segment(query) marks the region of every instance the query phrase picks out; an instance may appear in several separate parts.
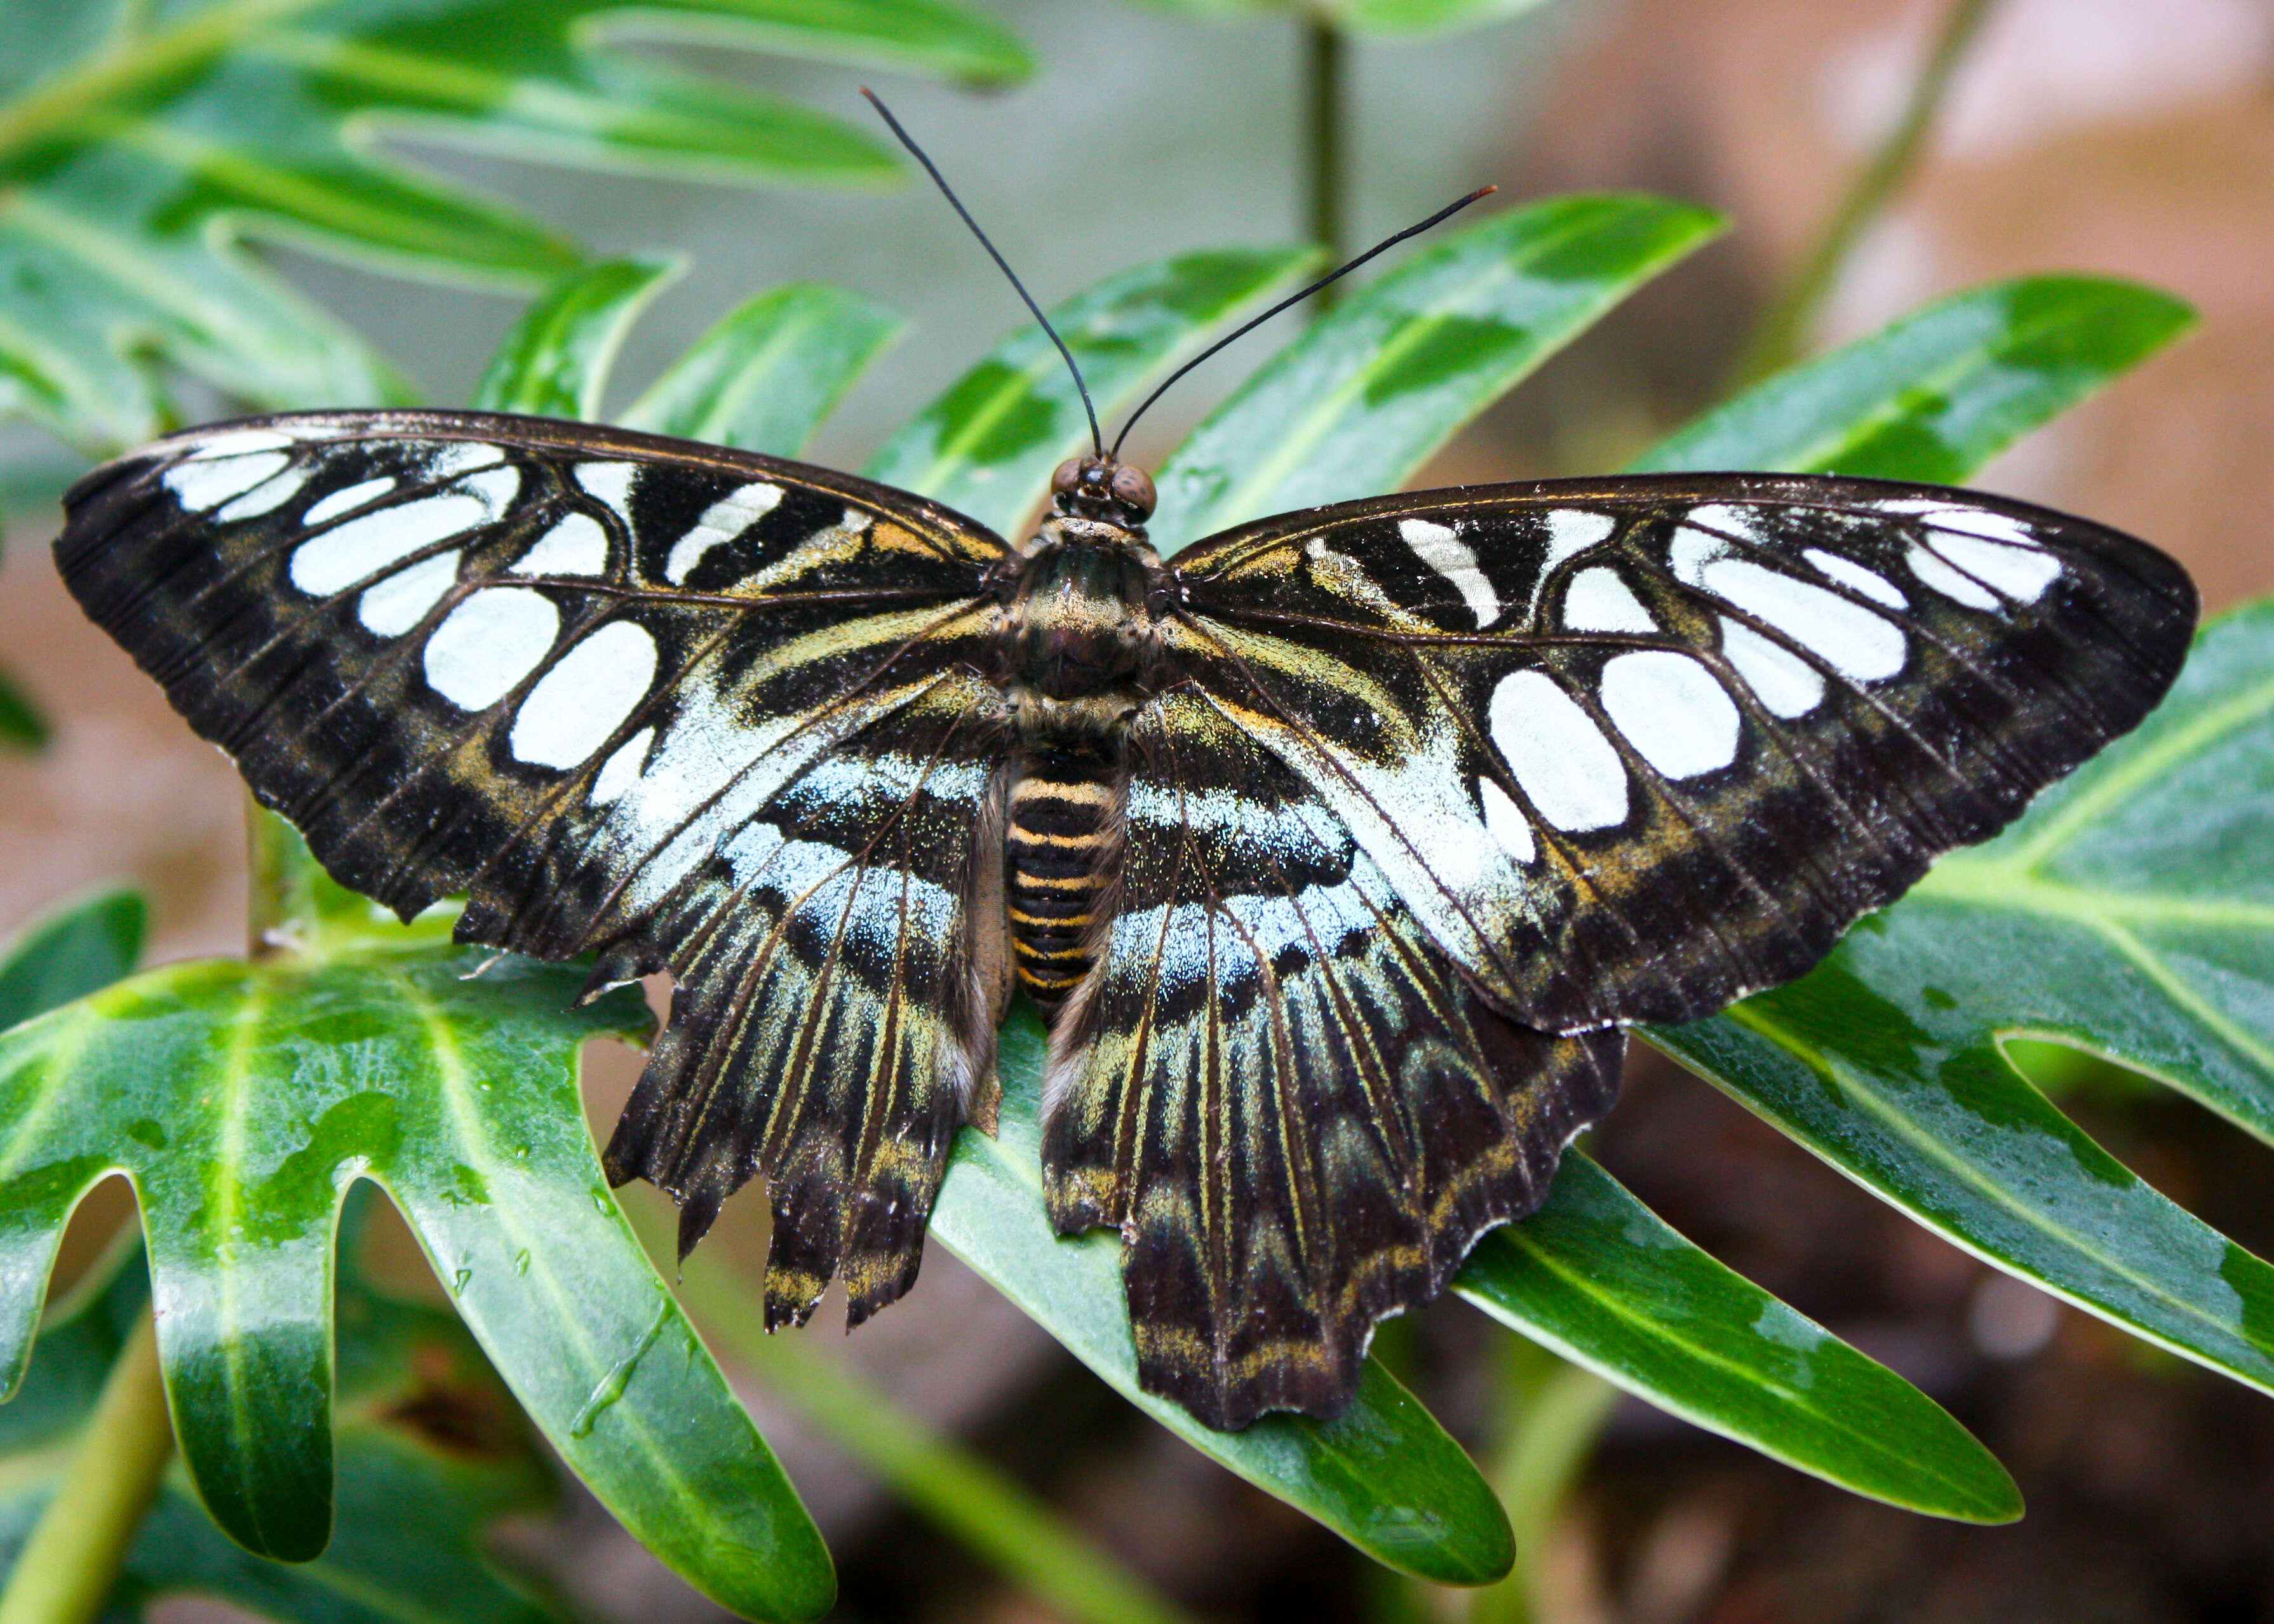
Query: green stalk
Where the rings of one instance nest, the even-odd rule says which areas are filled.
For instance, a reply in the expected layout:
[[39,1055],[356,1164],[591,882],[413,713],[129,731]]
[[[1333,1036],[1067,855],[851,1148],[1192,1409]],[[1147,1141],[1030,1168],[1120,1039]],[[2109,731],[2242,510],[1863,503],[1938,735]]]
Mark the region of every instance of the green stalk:
[[89,1420],[76,1442],[65,1476],[34,1526],[0,1595],[0,1624],[84,1624],[98,1616],[115,1583],[127,1552],[154,1497],[174,1441],[160,1375],[153,1320],[146,1309],[120,1351]]
[[763,1308],[743,1282],[706,1253],[699,1253],[685,1265],[681,1296],[706,1331],[913,1508],[1065,1617],[1080,1624],[1195,1624],[1195,1620],[1156,1593],[986,1462],[900,1407],[845,1366],[816,1353],[794,1335],[769,1335],[763,1331]]
[[1731,393],[1774,372],[1798,357],[1809,329],[1856,243],[1912,175],[1957,71],[1997,0],[1954,0],[1899,122],[1851,184],[1791,282],[1772,303],[1731,368]]
[[[1348,259],[1346,195],[1348,180],[1347,83],[1347,41],[1332,19],[1313,14],[1302,21],[1305,107],[1305,181],[1307,196],[1307,236],[1328,250],[1333,264]],[[1339,299],[1343,284],[1337,283],[1316,296],[1320,308],[1329,308]]]
[[1532,1624],[1546,1619],[1539,1592],[1540,1567],[1547,1539],[1619,1399],[1618,1389],[1591,1372],[1570,1364],[1523,1339],[1510,1336],[1503,1377],[1503,1444],[1489,1475],[1510,1519],[1517,1549],[1516,1563],[1504,1581],[1473,1593],[1467,1613],[1468,1624]]

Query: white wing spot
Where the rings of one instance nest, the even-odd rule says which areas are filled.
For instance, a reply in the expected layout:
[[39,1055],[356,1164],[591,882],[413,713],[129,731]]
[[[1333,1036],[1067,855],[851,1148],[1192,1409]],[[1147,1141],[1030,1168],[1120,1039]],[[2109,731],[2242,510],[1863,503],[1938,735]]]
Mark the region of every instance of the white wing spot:
[[1479,630],[1487,628],[1500,617],[1502,606],[1493,586],[1479,568],[1474,551],[1458,540],[1455,530],[1449,526],[1420,518],[1401,520],[1398,530],[1406,545],[1427,566],[1454,588],[1475,619]]
[[654,727],[644,727],[610,755],[594,780],[588,800],[596,806],[611,804],[621,798],[638,779],[645,755],[655,736]]
[[606,574],[608,561],[608,537],[601,525],[587,514],[577,512],[568,515],[548,530],[511,568],[509,573],[528,576],[600,576]]
[[283,451],[222,455],[208,450],[169,470],[162,481],[185,510],[202,514],[268,481],[287,468],[292,458]]
[[1788,720],[1806,714],[1823,701],[1826,687],[1822,673],[1800,657],[1742,622],[1721,616],[1721,651],[1770,713]]
[[629,519],[629,495],[644,465],[635,462],[614,461],[579,462],[573,471],[576,481],[584,491]]
[[1616,570],[1594,566],[1580,572],[1571,582],[1563,601],[1562,627],[1569,631],[1614,633],[1653,634],[1660,628]]
[[450,443],[435,451],[426,461],[425,469],[428,477],[439,480],[490,467],[503,462],[506,455],[502,447],[484,442],[459,441]]
[[1758,510],[1725,503],[1710,503],[1691,508],[1687,516],[1691,523],[1710,529],[1715,528],[1749,542],[1762,544]]
[[1903,668],[1908,655],[1902,628],[1877,613],[1829,591],[1746,560],[1717,558],[1701,570],[1701,587],[1746,611],[1800,643],[1846,676],[1862,682],[1893,677]]
[[1660,650],[1623,654],[1607,662],[1601,675],[1601,699],[1605,711],[1634,748],[1660,772],[1674,779],[1688,778],[1728,766],[1736,758],[1741,727],[1740,712],[1725,690],[1704,665],[1687,655]]
[[321,524],[381,496],[393,490],[398,481],[392,476],[381,476],[336,491],[311,505],[302,516],[303,524],[312,526]]
[[293,585],[311,596],[328,596],[385,571],[416,552],[488,522],[493,514],[487,502],[471,492],[447,492],[351,520],[299,545],[292,554],[289,575]]
[[1901,590],[1883,576],[1856,561],[1821,549],[1805,549],[1803,556],[1826,576],[1873,600],[1893,609],[1909,609],[1909,601]]
[[1945,533],[1932,538],[1931,545],[1936,553],[2005,597],[2023,603],[2035,602],[2063,571],[2059,559],[2033,544],[2020,544]]
[[307,485],[316,470],[305,463],[291,468],[250,490],[221,509],[215,517],[223,523],[232,523],[264,515],[282,507]]
[[1548,537],[1543,574],[1570,556],[1608,539],[1618,527],[1613,515],[1575,509],[1554,509],[1545,516]]
[[1493,778],[1480,776],[1476,782],[1486,828],[1497,844],[1520,862],[1529,864],[1537,859],[1537,847],[1529,819]]
[[358,617],[367,629],[382,636],[395,636],[411,630],[456,581],[461,553],[456,549],[423,560],[378,583],[364,593],[358,605]]
[[542,677],[521,703],[508,739],[515,757],[532,764],[565,769],[587,760],[629,715],[650,689],[657,668],[658,650],[652,635],[633,621],[617,620],[604,626],[568,650]]
[[476,592],[453,610],[425,643],[424,666],[427,682],[451,703],[468,711],[485,710],[508,693],[543,660],[559,630],[559,611],[546,597],[527,588],[491,588]]
[[728,544],[778,506],[784,493],[779,485],[761,481],[745,485],[710,505],[689,530],[674,544],[665,565],[665,578],[673,585],[681,585],[712,548]]
[[2024,522],[2011,515],[1979,508],[1955,507],[1929,509],[1923,515],[1925,523],[1936,529],[1957,532],[2034,550],[2040,548],[2035,534]]
[[1913,575],[1930,589],[1965,606],[1981,611],[1995,611],[2001,607],[2000,599],[1983,583],[1962,573],[1923,545],[1915,543],[1909,548],[1905,560]]
[[848,506],[845,510],[841,528],[848,533],[854,535],[863,534],[873,524],[875,516],[872,513]]
[[1533,669],[1505,676],[1495,689],[1488,708],[1488,730],[1522,789],[1540,815],[1557,828],[1570,833],[1622,823],[1628,815],[1629,789],[1625,768],[1615,748],[1577,703],[1551,677]]
[[1685,524],[1677,527],[1668,545],[1668,567],[1676,578],[1694,588],[1704,589],[1706,568],[1727,555],[1731,548],[1726,538]]

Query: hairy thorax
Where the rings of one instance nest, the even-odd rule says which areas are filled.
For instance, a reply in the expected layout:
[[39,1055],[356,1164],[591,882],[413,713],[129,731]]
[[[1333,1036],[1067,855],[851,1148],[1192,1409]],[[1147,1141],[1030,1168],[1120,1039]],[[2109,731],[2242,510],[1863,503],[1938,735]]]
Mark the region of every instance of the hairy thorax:
[[1018,973],[1030,996],[1053,1008],[1081,981],[1094,955],[1099,899],[1118,869],[1126,776],[1122,748],[1129,720],[1164,680],[1158,616],[1166,610],[1171,579],[1141,530],[1101,519],[1057,513],[1005,568],[997,676],[1010,701],[1020,744],[1013,766],[1006,829],[1010,921]]

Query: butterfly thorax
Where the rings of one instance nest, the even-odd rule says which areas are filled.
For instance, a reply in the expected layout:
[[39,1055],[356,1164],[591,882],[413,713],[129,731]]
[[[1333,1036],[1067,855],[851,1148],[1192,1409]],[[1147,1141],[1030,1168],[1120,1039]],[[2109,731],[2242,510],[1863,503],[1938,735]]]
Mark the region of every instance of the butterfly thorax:
[[1006,860],[1012,934],[1019,977],[1030,996],[1047,1007],[1058,1004],[1088,973],[1098,898],[1118,868],[1124,786],[1123,739],[1129,718],[1158,684],[1161,643],[1154,624],[1170,577],[1141,531],[1111,516],[1060,511],[1049,516],[1022,552],[1008,587],[998,640],[1000,674],[1020,740],[1009,793]]

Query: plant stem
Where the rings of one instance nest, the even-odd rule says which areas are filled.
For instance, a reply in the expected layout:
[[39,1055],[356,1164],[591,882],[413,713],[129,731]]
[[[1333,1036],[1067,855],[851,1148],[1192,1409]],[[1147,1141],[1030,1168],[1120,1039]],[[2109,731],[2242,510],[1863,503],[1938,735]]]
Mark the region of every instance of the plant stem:
[[1731,369],[1732,387],[1751,384],[1797,357],[1812,324],[1858,240],[1912,175],[1959,66],[1998,0],[1954,0],[1901,118],[1851,184],[1791,282],[1771,304]]
[[114,1586],[124,1559],[155,1494],[174,1441],[160,1375],[153,1319],[146,1309],[120,1350],[93,1412],[73,1448],[66,1474],[34,1528],[0,1596],[0,1624],[82,1624],[97,1617]]
[[1476,1592],[1469,1605],[1468,1624],[1528,1624],[1546,1617],[1540,1595],[1541,1561],[1549,1534],[1617,1402],[1618,1390],[1600,1378],[1520,1338],[1510,1338],[1503,1378],[1503,1443],[1490,1476],[1511,1524],[1517,1552],[1515,1566],[1502,1583]]
[[269,958],[293,946],[307,944],[317,925],[317,908],[309,881],[308,865],[299,848],[297,835],[282,820],[259,805],[248,791],[245,795],[248,864],[247,953],[254,960]]
[[681,1295],[706,1327],[773,1391],[787,1399],[907,1504],[1066,1618],[1081,1624],[1194,1624],[1193,1620],[992,1466],[897,1405],[843,1365],[813,1351],[795,1335],[764,1334],[762,1308],[743,1283],[708,1254],[697,1254],[685,1265]]
[[[1302,22],[1308,237],[1329,250],[1333,264],[1349,258],[1345,197],[1347,187],[1347,41],[1334,23],[1324,16],[1310,15]],[[1339,297],[1343,288],[1337,282],[1316,297],[1320,308],[1330,307]]]

